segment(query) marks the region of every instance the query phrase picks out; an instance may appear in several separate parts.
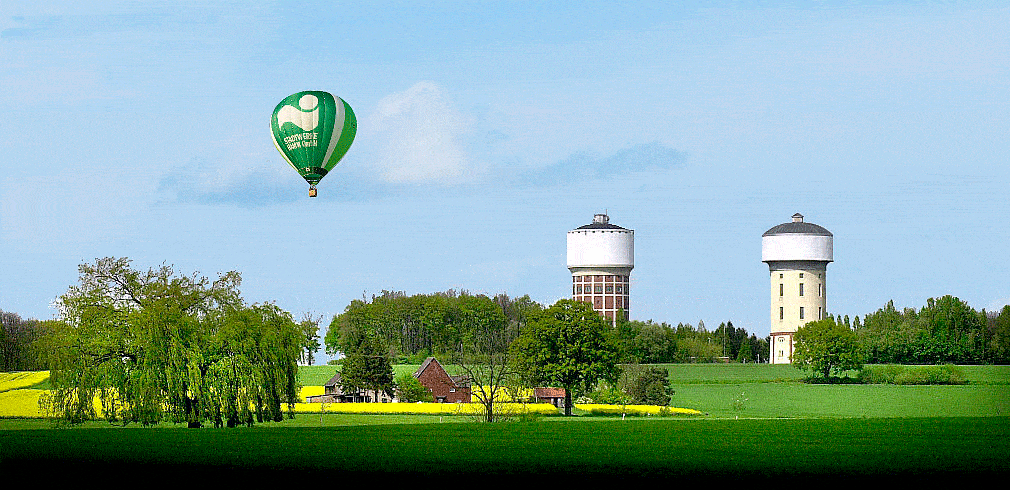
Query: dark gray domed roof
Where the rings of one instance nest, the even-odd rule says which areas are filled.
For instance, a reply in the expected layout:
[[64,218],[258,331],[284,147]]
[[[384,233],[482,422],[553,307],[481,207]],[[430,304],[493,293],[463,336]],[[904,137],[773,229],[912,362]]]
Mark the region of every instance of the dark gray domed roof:
[[609,223],[609,216],[605,213],[599,213],[594,216],[593,222],[587,225],[580,226],[577,230],[590,229],[604,229],[625,230],[625,228],[615,225]]
[[825,236],[833,236],[833,234],[826,229],[818,225],[811,223],[803,222],[803,216],[798,213],[793,216],[793,221],[781,224],[774,227],[765,232],[762,236],[778,235],[785,234],[799,234]]
[[578,230],[587,229],[613,229],[624,230],[625,228],[615,225],[608,223],[593,223],[584,225],[577,228]]

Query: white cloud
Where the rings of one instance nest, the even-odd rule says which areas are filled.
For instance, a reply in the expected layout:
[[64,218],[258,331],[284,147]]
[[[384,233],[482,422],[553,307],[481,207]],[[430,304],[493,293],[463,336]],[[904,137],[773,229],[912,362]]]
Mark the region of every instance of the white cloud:
[[470,181],[475,173],[473,161],[464,149],[460,139],[472,129],[473,121],[455,109],[443,90],[435,83],[424,81],[417,83],[405,91],[391,94],[379,101],[375,110],[362,124],[362,129],[367,138],[373,138],[378,142],[376,166],[383,181],[393,183],[426,183],[433,182],[451,185]]
[[212,144],[192,147],[193,157],[184,163],[180,162],[170,166],[165,173],[158,177],[157,189],[170,201],[205,204],[222,204],[249,207],[267,206],[295,201],[305,196],[308,185],[290,165],[286,163],[269,142],[269,133],[264,134],[261,128],[243,127],[215,138]]

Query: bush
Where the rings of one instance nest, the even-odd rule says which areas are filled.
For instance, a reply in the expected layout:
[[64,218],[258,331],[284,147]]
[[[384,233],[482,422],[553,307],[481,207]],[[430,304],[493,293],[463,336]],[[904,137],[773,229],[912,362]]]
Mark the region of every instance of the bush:
[[669,374],[667,368],[652,367],[648,367],[640,373],[631,385],[630,393],[633,403],[644,405],[653,405],[664,406],[669,405],[673,392],[672,388],[669,385]]
[[400,401],[408,403],[421,402],[435,402],[432,393],[426,388],[412,374],[404,373],[397,377],[395,381],[397,393]]
[[620,405],[627,404],[629,400],[628,396],[621,390],[616,387],[603,383],[596,390],[584,397],[580,397],[575,403],[601,404],[608,405]]
[[865,366],[860,370],[859,379],[862,383],[869,384],[923,385],[957,385],[968,384],[961,368],[948,364],[936,366],[903,366],[899,365]]

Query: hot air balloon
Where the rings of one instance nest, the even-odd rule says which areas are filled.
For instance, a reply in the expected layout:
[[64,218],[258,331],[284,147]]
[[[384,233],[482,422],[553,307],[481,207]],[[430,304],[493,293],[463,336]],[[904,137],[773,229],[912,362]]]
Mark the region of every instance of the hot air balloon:
[[335,167],[348,150],[355,136],[357,127],[355,116],[350,106],[343,100],[323,91],[303,91],[291,95],[283,99],[274,110],[271,119],[271,127],[274,144],[285,160],[310,184],[309,197],[317,197],[316,184]]

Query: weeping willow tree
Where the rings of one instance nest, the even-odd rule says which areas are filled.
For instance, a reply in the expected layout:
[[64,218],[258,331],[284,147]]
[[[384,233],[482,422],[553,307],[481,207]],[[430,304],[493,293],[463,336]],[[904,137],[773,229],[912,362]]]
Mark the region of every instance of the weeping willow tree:
[[166,420],[198,428],[206,422],[230,426],[283,419],[282,405],[297,402],[297,360],[304,347],[304,336],[290,314],[271,304],[244,305],[238,291],[241,279],[237,272],[227,272],[212,281],[197,274],[179,276],[169,265],[143,271],[132,269],[127,258],[108,258],[80,266],[80,281],[59,298],[60,322],[49,337],[51,390],[42,403],[55,419],[75,424],[101,416],[111,422],[153,424]]

